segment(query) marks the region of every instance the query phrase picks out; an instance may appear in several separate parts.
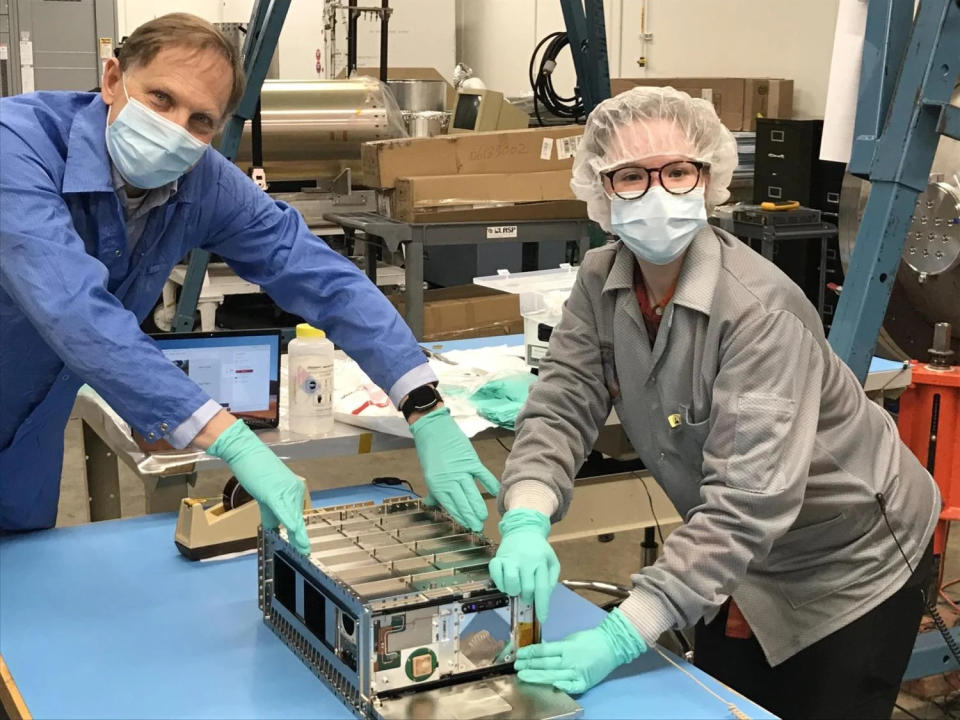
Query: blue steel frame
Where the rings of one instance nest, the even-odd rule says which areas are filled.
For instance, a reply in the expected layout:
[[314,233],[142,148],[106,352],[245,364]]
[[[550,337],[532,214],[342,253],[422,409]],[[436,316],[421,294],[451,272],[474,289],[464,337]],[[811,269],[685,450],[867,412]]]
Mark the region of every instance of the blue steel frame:
[[[914,0],[869,0],[853,146],[848,172],[873,182],[830,336],[831,345],[863,382],[882,323],[918,194],[927,187],[930,169],[941,133],[957,139],[960,134],[960,110],[948,104],[960,71],[960,0],[923,0],[913,23]],[[937,630],[919,633],[903,680],[909,680],[958,669],[958,665]],[[960,627],[949,632],[960,643]]]
[[[236,155],[245,122],[254,116],[263,81],[269,68],[291,0],[257,0],[252,11],[242,51],[246,87],[239,105],[224,127],[218,149],[227,159],[232,160]],[[190,332],[194,329],[195,312],[209,260],[210,253],[196,248],[191,254],[172,325],[172,332]]]
[[[896,61],[893,50],[885,53],[882,68],[876,61],[864,62],[863,72],[873,75],[862,88],[858,106],[867,102],[869,107],[857,116],[856,137],[863,137],[860,152],[865,153],[875,120],[886,117],[882,134],[876,140],[869,175],[872,185],[829,339],[836,352],[864,382],[885,313],[918,194],[926,188],[941,128],[955,133],[958,113],[947,108],[960,70],[960,0],[922,0],[908,42],[904,48],[896,85],[887,111],[876,99],[864,100],[864,92],[886,87],[890,77],[876,79],[875,74],[881,71],[886,77]],[[912,5],[912,0],[871,0],[873,23],[868,13],[868,29],[876,32],[885,27],[898,46],[900,8],[891,12],[898,3]],[[877,2],[891,18],[885,22],[878,18]],[[875,53],[879,41],[874,40],[870,52]]]
[[578,90],[583,102],[585,114],[588,115],[601,101],[610,97],[610,82],[605,27],[603,0],[560,0],[577,77]]
[[856,110],[855,133],[847,172],[868,180],[877,142],[883,131],[884,124],[913,23],[914,0],[871,0],[868,5],[860,75],[858,104]]
[[[903,678],[904,681],[935,675],[960,669],[939,632],[934,630],[919,633]],[[956,642],[960,645],[960,626],[949,629],[951,634]]]

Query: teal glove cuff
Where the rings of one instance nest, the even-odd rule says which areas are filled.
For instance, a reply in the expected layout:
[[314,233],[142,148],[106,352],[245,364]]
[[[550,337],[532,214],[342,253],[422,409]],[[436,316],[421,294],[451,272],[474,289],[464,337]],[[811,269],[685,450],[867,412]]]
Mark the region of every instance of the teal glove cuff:
[[256,437],[252,431],[242,420],[238,419],[225,430],[224,430],[208,448],[206,453],[222,460],[229,465],[236,455],[241,452],[244,445],[250,442],[250,436]]
[[624,664],[631,661],[647,650],[646,643],[636,629],[619,608],[614,608],[604,619],[599,626],[613,649],[619,664]]
[[442,422],[438,419],[444,416],[450,416],[450,409],[443,407],[432,411],[415,422],[410,427],[411,432],[416,441],[418,433],[422,434],[423,431],[438,422]]
[[527,508],[515,508],[505,513],[498,526],[502,539],[509,534],[522,529],[535,530],[541,533],[544,540],[548,537],[551,527],[550,519],[541,512]]

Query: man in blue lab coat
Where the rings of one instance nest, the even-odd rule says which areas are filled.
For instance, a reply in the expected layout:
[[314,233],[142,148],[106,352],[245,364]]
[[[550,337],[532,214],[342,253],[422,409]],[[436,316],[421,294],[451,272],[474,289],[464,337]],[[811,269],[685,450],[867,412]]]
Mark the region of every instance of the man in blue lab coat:
[[408,328],[382,294],[348,261],[315,237],[295,210],[268,197],[209,144],[242,97],[244,82],[236,51],[212,25],[191,15],[172,13],[144,24],[129,37],[118,58],[106,61],[101,93],[49,92],[32,93],[0,100],[0,531],[52,527],[56,518],[65,427],[78,387],[87,382],[136,430],[151,440],[165,439],[177,448],[194,445],[224,460],[260,505],[265,526],[285,525],[298,550],[309,549],[302,518],[303,485],[258,438],[165,357],[138,326],[152,309],[172,266],[197,246],[222,256],[238,274],[263,288],[280,306],[322,328],[384,389],[409,420],[431,496],[468,527],[479,530],[487,512],[475,481],[496,495],[498,482],[483,466],[435,392],[436,379]]

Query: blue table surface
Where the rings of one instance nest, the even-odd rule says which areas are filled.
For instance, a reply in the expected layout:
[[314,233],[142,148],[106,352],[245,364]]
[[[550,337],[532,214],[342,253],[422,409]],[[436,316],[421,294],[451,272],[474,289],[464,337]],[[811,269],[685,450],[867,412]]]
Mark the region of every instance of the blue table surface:
[[[420,344],[432,351],[443,353],[453,350],[467,350],[500,345],[515,346],[523,346],[523,334],[501,336],[493,336],[481,338],[432,342],[424,342]],[[873,356],[869,369],[871,373],[903,369],[904,365],[902,361],[893,361]]]
[[523,334],[512,334],[514,335],[493,336],[469,339],[440,341],[430,342],[426,341],[419,344],[432,351],[443,353],[453,350],[466,350],[503,345],[512,346],[521,346],[525,343]]
[[893,361],[877,357],[873,357],[868,372],[872,373],[903,370],[905,364],[901,361]]
[[[254,554],[211,562],[191,562],[180,555],[173,544],[174,514],[158,514],[0,538],[0,650],[34,718],[351,718],[351,714],[264,624],[257,603],[257,572]],[[587,718],[729,718],[727,707],[651,651],[578,698]],[[554,593],[543,639],[551,640],[598,623],[604,611],[562,587]],[[395,489],[367,485],[312,493],[315,506],[376,500],[403,493]],[[697,677],[752,718],[774,717],[689,665],[684,664]]]

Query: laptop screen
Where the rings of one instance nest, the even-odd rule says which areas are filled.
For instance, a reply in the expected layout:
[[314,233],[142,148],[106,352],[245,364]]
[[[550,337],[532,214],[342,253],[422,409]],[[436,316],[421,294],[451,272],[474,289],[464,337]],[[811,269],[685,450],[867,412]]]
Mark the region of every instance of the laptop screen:
[[207,333],[160,334],[151,335],[163,353],[168,358],[227,410],[253,427],[276,427],[279,419],[279,374],[280,332],[272,330],[256,330]]

